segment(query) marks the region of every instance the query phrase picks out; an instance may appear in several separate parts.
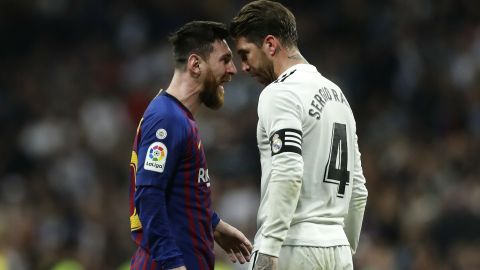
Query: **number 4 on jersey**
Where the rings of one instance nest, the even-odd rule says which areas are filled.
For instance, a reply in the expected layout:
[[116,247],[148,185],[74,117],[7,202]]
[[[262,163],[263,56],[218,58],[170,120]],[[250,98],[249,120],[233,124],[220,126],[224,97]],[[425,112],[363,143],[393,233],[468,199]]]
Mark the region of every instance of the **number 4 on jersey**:
[[323,182],[335,184],[339,185],[337,197],[343,198],[345,194],[345,186],[349,184],[349,179],[350,173],[347,169],[348,159],[348,153],[346,133],[346,124],[334,123],[332,139],[332,143],[330,151],[329,161],[328,161],[325,169],[325,173]]

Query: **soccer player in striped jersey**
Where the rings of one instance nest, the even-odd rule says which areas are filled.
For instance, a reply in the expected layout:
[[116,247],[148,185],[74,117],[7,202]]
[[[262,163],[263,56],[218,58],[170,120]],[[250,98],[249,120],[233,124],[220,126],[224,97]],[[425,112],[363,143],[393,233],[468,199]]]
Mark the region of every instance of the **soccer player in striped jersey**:
[[254,242],[254,250],[250,264],[251,269],[260,270],[285,269],[353,269],[352,256],[357,248],[367,197],[367,191],[362,170],[356,132],[356,125],[352,111],[340,88],[324,77],[302,57],[297,46],[297,35],[295,18],[287,8],[276,2],[261,0],[252,2],[243,7],[230,26],[230,33],[235,40],[236,48],[242,60],[242,68],[266,86],[259,97],[257,137],[262,169],[261,188],[261,199],[257,219],[258,230]]
[[223,105],[224,90],[223,85],[231,80],[236,71],[232,58],[232,53],[225,40],[229,32],[224,24],[212,22],[194,21],[183,26],[169,38],[173,46],[175,62],[175,71],[168,89],[159,93],[148,106],[139,124],[134,141],[131,161],[130,210],[131,235],[138,248],[131,261],[131,270],[156,269],[179,269],[212,270],[214,266],[214,240],[227,252],[233,263],[238,260],[241,264],[249,260],[252,245],[242,233],[219,218],[211,206],[211,185],[204,151],[194,114],[202,104],[213,109],[219,109]]

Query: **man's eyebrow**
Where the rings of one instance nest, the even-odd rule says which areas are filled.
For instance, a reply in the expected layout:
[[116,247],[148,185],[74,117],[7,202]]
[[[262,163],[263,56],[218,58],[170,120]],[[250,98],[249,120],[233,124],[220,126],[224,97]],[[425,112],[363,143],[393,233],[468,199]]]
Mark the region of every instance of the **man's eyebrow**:
[[245,49],[238,49],[237,52],[239,54],[246,54],[247,52],[247,50]]
[[232,54],[231,52],[227,52],[220,57],[221,60],[226,59],[230,59],[232,58]]

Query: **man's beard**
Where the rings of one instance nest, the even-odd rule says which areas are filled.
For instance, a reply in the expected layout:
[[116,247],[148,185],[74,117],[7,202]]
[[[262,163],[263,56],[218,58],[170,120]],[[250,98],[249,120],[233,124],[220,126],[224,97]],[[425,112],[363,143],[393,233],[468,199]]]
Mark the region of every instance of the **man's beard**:
[[277,78],[274,72],[273,62],[269,60],[263,52],[262,51],[260,62],[260,66],[256,70],[255,74],[258,78],[258,81],[262,84],[266,86],[268,85],[277,79]]
[[224,89],[215,79],[212,72],[209,69],[206,79],[204,83],[204,90],[200,94],[200,99],[203,104],[210,109],[217,110],[223,106],[224,102]]

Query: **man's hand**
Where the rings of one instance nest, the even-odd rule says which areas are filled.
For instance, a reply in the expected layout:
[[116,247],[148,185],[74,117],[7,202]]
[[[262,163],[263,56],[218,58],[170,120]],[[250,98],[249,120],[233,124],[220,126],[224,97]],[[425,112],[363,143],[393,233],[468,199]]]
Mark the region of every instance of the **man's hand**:
[[278,259],[279,258],[268,255],[260,253],[259,253],[256,261],[253,270],[276,270],[277,268],[278,263]]
[[238,261],[242,264],[250,260],[250,255],[253,247],[249,240],[245,236],[242,232],[222,220],[221,219],[214,232],[214,238],[217,243],[225,250],[228,255],[230,260],[234,263]]

